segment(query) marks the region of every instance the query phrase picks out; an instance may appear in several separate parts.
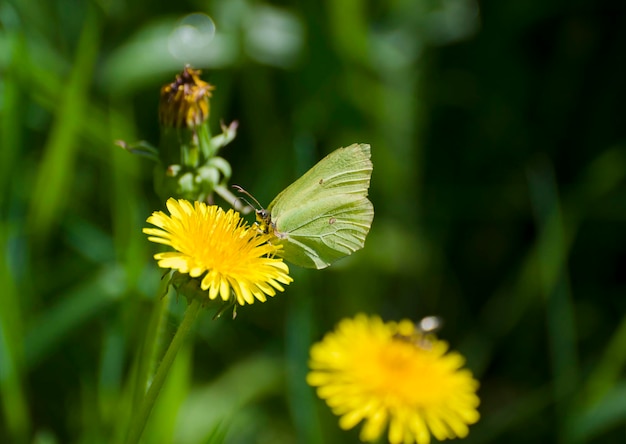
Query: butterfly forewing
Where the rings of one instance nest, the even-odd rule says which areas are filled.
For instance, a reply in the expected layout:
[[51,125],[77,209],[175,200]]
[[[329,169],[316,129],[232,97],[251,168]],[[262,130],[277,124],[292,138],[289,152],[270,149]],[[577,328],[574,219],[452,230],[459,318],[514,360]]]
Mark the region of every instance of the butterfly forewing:
[[268,207],[268,211],[272,215],[272,219],[289,211],[297,211],[301,206],[305,206],[321,194],[325,196],[351,194],[367,196],[372,170],[372,163],[370,159],[370,146],[366,144],[354,144],[347,147],[337,149],[320,161],[302,176],[279,194]]

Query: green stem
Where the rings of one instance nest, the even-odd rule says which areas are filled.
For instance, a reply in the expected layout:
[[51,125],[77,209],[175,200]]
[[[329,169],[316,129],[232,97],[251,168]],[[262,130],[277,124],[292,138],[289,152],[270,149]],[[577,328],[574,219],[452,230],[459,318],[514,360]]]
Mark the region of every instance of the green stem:
[[173,362],[196,318],[201,307],[201,303],[197,300],[193,300],[193,302],[188,306],[183,319],[162,360],[137,414],[132,420],[130,430],[126,440],[126,444],[138,444],[150,414]]
[[134,412],[137,407],[138,409],[146,393],[145,391],[149,384],[149,379],[153,374],[159,362],[158,361],[161,355],[166,329],[166,321],[170,297],[168,290],[169,286],[169,278],[164,278],[160,283],[158,298],[151,314],[145,338],[138,358],[137,375],[132,404]]

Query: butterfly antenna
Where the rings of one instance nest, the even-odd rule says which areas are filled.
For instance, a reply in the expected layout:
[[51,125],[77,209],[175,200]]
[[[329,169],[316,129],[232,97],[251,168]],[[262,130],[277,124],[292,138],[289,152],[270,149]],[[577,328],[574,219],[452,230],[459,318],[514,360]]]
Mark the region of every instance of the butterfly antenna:
[[239,193],[244,194],[253,200],[256,205],[256,206],[251,204],[248,200],[242,197],[238,198],[241,199],[246,202],[249,206],[254,208],[258,210],[263,208],[256,198],[240,186],[236,185],[232,185],[232,189],[233,188],[239,192]]

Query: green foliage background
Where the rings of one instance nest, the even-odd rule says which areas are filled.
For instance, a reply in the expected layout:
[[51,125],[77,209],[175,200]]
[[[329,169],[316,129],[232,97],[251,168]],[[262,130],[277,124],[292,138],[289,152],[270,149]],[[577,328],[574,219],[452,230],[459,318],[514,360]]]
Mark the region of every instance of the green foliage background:
[[[2,398],[1,443],[118,443],[128,420],[133,370],[158,292],[160,273],[151,257],[155,249],[141,232],[148,214],[163,207],[152,191],[151,165],[114,146],[114,139],[158,141],[157,109],[159,89],[187,64],[204,69],[203,78],[216,86],[210,119],[217,132],[219,119],[240,121],[238,138],[221,153],[233,165],[233,179],[265,203],[332,149],[358,141],[372,144],[374,168],[370,195],[377,213],[365,249],[325,271],[293,270],[295,282],[272,300],[240,309],[236,321],[200,316],[188,345],[180,354],[145,432],[144,443],[278,443],[357,442],[358,431],[339,431],[337,420],[304,382],[308,348],[343,317],[366,311],[389,320],[437,314],[446,320],[441,336],[462,352],[481,383],[481,421],[472,428],[467,443],[507,442],[624,443],[626,410],[626,229],[626,50],[626,9],[621,1],[479,2],[468,0],[325,1],[182,0],[178,2],[142,1],[0,1],[0,386]],[[173,333],[186,303],[173,299],[167,324]],[[213,36],[205,18],[210,17],[218,30]]]

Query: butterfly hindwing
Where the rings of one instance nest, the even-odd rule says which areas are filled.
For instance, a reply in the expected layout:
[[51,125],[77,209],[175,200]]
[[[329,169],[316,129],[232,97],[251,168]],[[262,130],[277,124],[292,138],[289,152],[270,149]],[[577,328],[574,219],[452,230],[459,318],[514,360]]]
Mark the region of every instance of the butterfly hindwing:
[[325,268],[333,262],[362,248],[373,219],[374,211],[371,202],[365,197],[353,195],[337,195],[319,199],[313,203],[314,214],[306,207],[302,213],[291,213],[286,217],[282,217],[277,220],[275,230],[279,237],[279,241],[283,246],[283,255],[288,261],[300,266],[312,268]]

